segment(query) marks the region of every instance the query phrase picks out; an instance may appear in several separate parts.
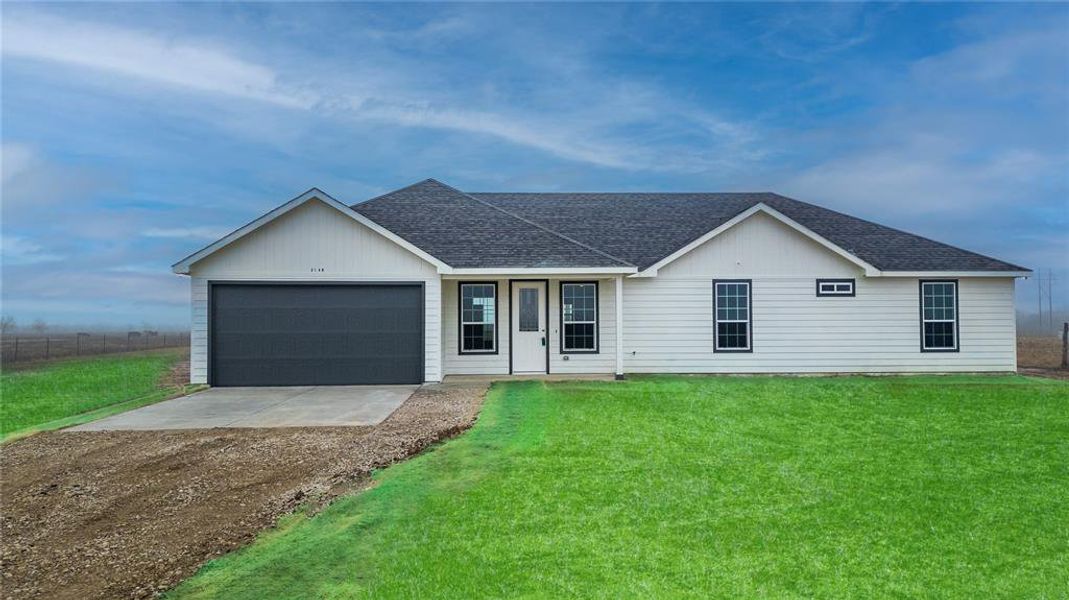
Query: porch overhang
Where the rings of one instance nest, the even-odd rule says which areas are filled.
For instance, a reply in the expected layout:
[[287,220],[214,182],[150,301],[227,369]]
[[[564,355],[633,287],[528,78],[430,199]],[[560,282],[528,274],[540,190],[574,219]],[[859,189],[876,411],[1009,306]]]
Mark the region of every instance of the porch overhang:
[[473,276],[484,277],[511,278],[531,276],[610,276],[635,274],[639,270],[635,267],[624,267],[571,267],[567,268],[549,267],[514,268],[502,267],[480,268],[456,268],[438,269],[444,279],[454,279]]

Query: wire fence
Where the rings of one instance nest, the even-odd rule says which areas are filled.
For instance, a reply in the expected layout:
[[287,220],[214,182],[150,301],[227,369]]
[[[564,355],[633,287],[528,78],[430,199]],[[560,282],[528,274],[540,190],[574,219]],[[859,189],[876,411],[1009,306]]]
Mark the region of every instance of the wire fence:
[[4,334],[0,341],[0,363],[7,364],[71,357],[141,351],[155,349],[189,347],[189,332],[130,331],[123,333],[79,333],[48,335],[28,334]]

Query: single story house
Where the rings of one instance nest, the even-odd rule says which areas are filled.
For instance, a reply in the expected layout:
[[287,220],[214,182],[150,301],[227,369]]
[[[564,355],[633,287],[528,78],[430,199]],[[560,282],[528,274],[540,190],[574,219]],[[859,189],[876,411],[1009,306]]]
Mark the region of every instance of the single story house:
[[173,271],[190,277],[192,293],[191,381],[219,385],[372,384],[434,382],[453,374],[628,373],[843,373],[1015,371],[1016,366],[1014,284],[1028,269],[773,193],[467,193],[430,179],[350,207],[314,188],[175,264]]

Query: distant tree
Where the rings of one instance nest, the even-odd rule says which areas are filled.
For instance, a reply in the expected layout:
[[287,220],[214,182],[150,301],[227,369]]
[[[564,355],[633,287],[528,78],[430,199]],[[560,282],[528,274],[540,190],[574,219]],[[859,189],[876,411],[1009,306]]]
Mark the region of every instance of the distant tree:
[[17,326],[16,323],[15,318],[9,315],[4,316],[0,317],[0,333],[4,334],[8,334],[14,332]]
[[39,334],[45,333],[48,329],[48,325],[43,319],[37,318],[31,325],[31,329],[35,332]]

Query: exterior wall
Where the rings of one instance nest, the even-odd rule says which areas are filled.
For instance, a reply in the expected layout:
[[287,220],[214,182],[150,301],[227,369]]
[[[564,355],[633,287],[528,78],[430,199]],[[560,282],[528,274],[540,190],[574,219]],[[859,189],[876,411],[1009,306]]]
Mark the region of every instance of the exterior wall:
[[388,281],[423,282],[425,289],[425,380],[438,381],[442,378],[440,334],[442,296],[439,276],[434,266],[332,208],[318,201],[312,201],[297,208],[193,265],[190,270],[192,311],[191,334],[191,383],[207,383],[208,372],[208,281],[379,282]]
[[472,278],[466,281],[492,281],[497,283],[497,321],[498,335],[497,344],[498,350],[496,354],[470,354],[460,355],[459,350],[459,280],[447,279],[442,281],[442,362],[445,375],[480,374],[500,375],[509,373],[509,346],[510,342],[509,311],[511,306],[507,279]]
[[[498,285],[499,334],[497,354],[459,354],[458,280],[448,279],[442,281],[442,361],[445,375],[482,374],[504,375],[509,373],[510,315],[509,279],[470,278],[464,281],[496,281]],[[549,347],[549,369],[551,373],[613,373],[615,369],[615,299],[614,280],[576,277],[577,281],[598,281],[599,352],[595,354],[560,354],[560,279],[550,278],[548,287],[549,327],[547,343]]]
[[560,280],[551,280],[549,293],[550,325],[550,373],[615,373],[616,325],[615,302],[615,279],[599,279],[598,284],[598,311],[599,353],[583,353],[561,354]]
[[[1014,279],[1010,278],[959,278],[960,352],[920,352],[919,280],[910,278],[865,278],[859,268],[768,216],[759,213],[660,270],[658,277],[626,279],[624,287],[624,372],[726,373],[787,372],[902,372],[1011,371],[1016,368],[1015,353]],[[752,279],[752,353],[714,353],[713,279]],[[815,278],[856,278],[856,297],[816,297]]]

